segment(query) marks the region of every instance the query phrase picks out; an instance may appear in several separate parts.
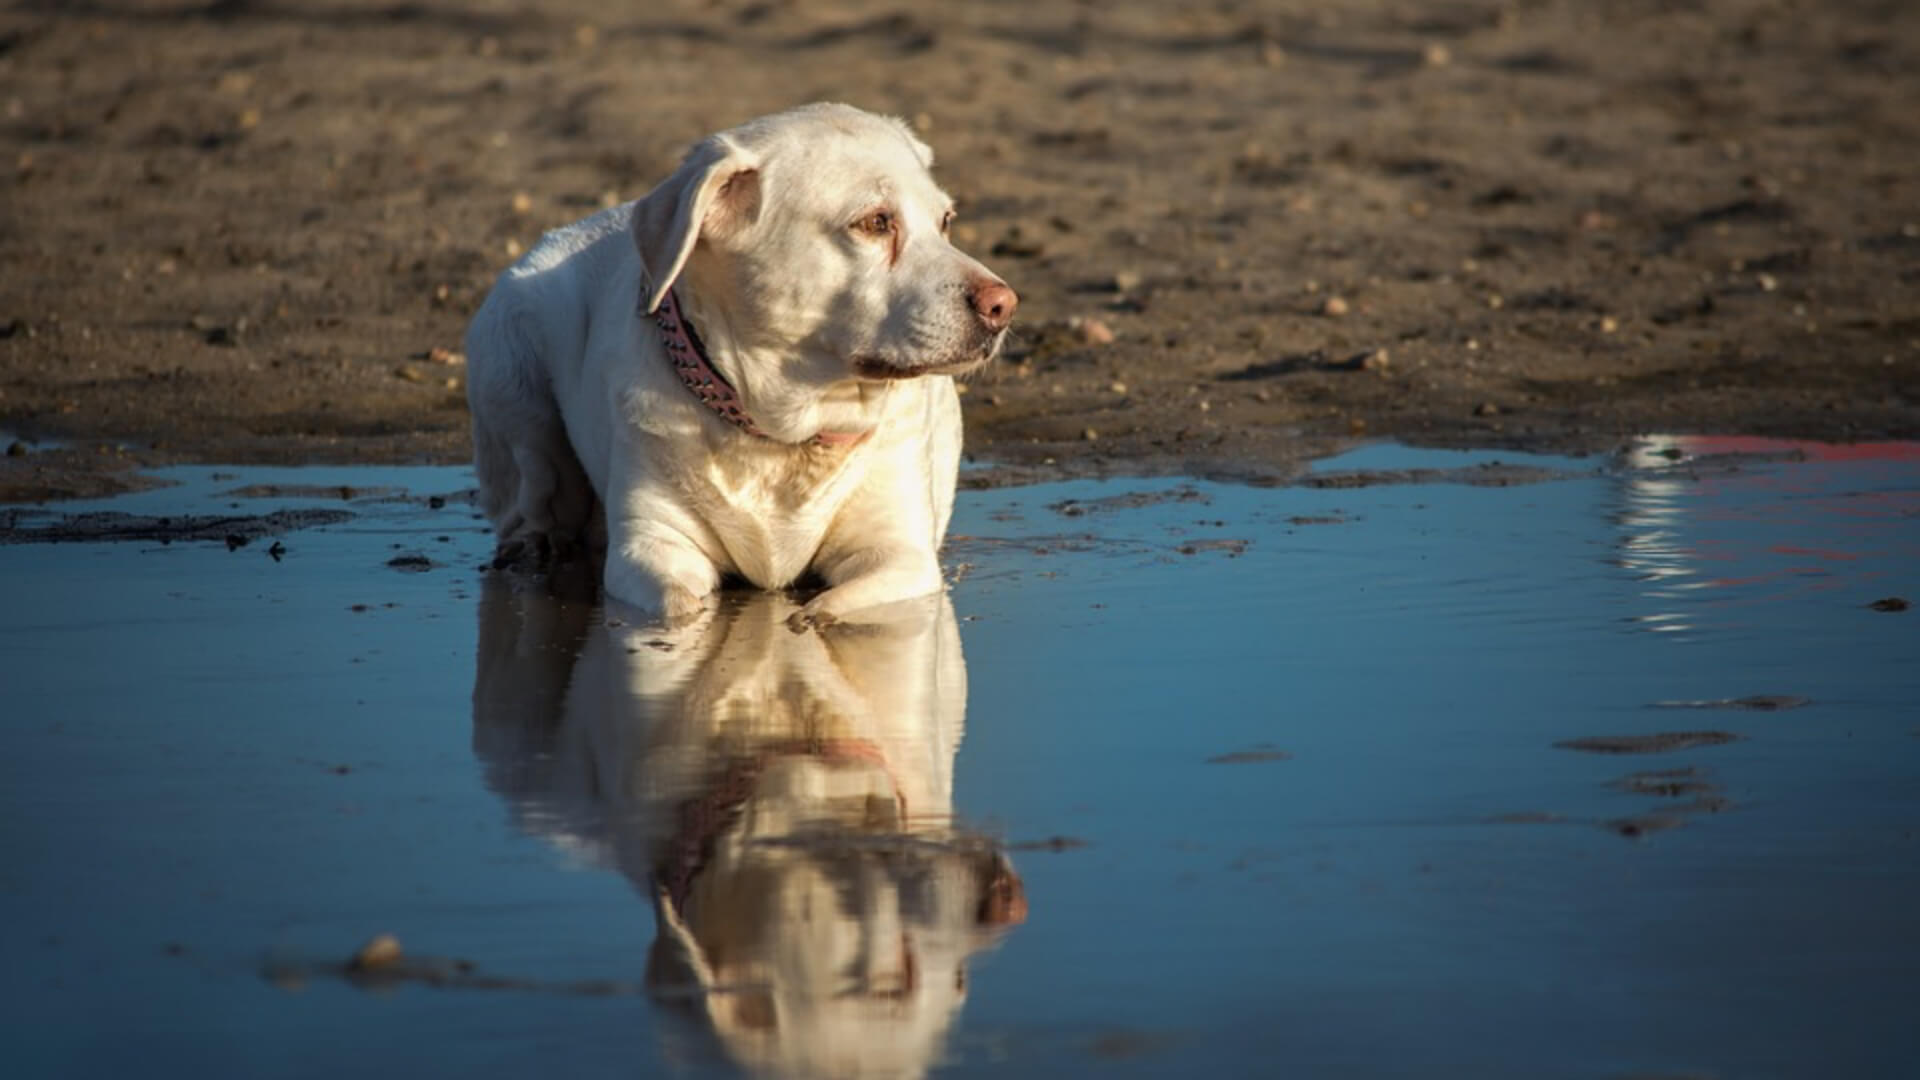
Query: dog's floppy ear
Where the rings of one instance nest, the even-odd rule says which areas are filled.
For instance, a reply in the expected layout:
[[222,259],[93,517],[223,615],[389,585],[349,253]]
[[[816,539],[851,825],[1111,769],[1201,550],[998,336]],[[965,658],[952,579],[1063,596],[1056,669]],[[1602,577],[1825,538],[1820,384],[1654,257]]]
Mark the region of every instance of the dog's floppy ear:
[[760,181],[756,158],[724,136],[713,136],[696,145],[675,172],[636,204],[633,222],[634,240],[646,271],[646,311],[652,314],[681,273],[696,244],[704,236],[715,238],[730,235],[756,221],[760,210]]

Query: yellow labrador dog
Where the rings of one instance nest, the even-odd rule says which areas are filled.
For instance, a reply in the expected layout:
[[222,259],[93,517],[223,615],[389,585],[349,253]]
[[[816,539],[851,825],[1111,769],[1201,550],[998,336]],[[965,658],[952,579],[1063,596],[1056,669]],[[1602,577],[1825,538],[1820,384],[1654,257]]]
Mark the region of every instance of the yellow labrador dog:
[[816,104],[755,120],[697,143],[675,173],[643,198],[550,233],[500,279],[468,330],[469,390],[481,505],[495,527],[503,557],[568,548],[587,538],[604,511],[606,593],[659,617],[697,612],[726,577],[777,590],[811,574],[828,586],[796,615],[796,624],[828,622],[845,612],[935,592],[941,585],[936,555],[951,514],[961,442],[960,412],[954,380],[995,356],[1018,303],[1007,283],[948,242],[953,203],[928,173],[933,154],[903,123],[842,105]]

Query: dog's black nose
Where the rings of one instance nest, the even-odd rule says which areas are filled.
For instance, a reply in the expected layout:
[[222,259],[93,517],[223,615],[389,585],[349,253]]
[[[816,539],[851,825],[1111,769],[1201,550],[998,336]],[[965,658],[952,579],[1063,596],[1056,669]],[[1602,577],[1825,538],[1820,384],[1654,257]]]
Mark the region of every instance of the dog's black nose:
[[1018,304],[1018,296],[1003,282],[992,279],[984,279],[974,283],[969,295],[970,304],[976,314],[990,330],[997,332],[1005,329],[1010,323]]

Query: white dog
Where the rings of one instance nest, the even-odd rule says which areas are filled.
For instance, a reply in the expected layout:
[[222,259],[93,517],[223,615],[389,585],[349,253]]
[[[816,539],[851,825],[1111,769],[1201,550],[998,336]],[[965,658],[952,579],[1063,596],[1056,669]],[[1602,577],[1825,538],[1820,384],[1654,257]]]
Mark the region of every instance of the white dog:
[[939,591],[937,552],[950,517],[962,441],[954,378],[991,360],[1004,337],[1018,299],[1002,280],[948,242],[953,203],[928,173],[933,154],[903,123],[841,105],[817,104],[760,119],[697,143],[674,174],[643,198],[552,232],[502,276],[469,328],[470,395],[481,505],[495,526],[502,553],[564,549],[582,540],[604,510],[606,593],[658,616],[679,617],[700,609],[725,577],[779,590],[812,573],[828,586],[795,617],[797,624],[828,622],[844,612]]

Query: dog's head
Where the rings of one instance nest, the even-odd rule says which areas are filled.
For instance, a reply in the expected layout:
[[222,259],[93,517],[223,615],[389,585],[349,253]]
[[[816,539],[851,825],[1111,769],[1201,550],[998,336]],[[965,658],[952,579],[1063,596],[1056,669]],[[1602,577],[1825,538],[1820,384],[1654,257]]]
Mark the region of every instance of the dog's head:
[[789,374],[812,381],[883,380],[970,372],[993,357],[1007,333],[1018,299],[1005,282],[949,241],[954,204],[931,177],[932,152],[902,122],[842,105],[815,104],[753,121],[698,143],[675,173],[635,205],[633,235],[647,273],[647,309],[657,308],[667,290],[682,280],[741,347],[778,350],[806,369]]

